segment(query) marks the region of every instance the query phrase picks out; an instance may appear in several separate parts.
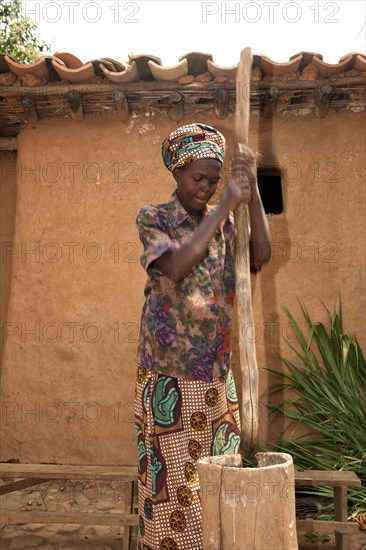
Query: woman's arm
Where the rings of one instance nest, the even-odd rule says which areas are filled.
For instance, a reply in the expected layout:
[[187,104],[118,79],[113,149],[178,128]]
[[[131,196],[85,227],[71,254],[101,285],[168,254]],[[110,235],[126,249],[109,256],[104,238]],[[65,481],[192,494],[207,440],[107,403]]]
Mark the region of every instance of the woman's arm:
[[247,179],[251,189],[251,199],[248,204],[249,210],[251,231],[250,238],[250,259],[251,271],[255,273],[261,270],[262,266],[269,262],[271,255],[271,240],[268,223],[261,199],[257,182],[257,169],[254,155],[252,149],[240,143],[231,162],[236,164],[236,170],[240,170],[240,177]]
[[250,249],[250,259],[251,271],[255,273],[261,270],[262,266],[269,262],[271,255],[271,240],[268,223],[260,196],[257,183],[256,183],[255,188],[252,192],[252,199],[249,205],[250,220],[251,226]]
[[189,239],[176,250],[172,252],[168,252],[159,257],[155,261],[161,271],[169,278],[176,282],[184,278],[206,253],[208,243],[210,242],[215,232],[227,217],[234,204],[239,203],[243,200],[242,196],[248,199],[250,196],[250,187],[244,184],[240,187],[232,180],[227,186],[220,202],[217,208],[210,216],[205,217]]
[[231,176],[224,190],[218,207],[213,214],[204,218],[192,235],[182,246],[172,252],[167,252],[155,260],[160,270],[169,278],[176,282],[184,278],[206,253],[207,245],[220,225],[227,217],[230,211],[234,212],[241,202],[249,202],[249,209],[251,221],[251,265],[254,272],[259,271],[263,265],[269,261],[271,253],[270,236],[267,222],[256,181],[256,169],[254,155],[248,147],[240,146],[235,152],[230,166]]

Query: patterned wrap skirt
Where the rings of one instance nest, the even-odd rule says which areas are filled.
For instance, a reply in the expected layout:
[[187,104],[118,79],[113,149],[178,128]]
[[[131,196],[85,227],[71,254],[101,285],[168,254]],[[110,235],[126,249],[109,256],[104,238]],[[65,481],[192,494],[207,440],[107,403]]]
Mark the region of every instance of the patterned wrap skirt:
[[138,367],[136,383],[135,416],[138,451],[138,497],[139,521],[138,550],[202,550],[202,520],[199,483],[195,462],[202,457],[238,453],[240,440],[240,421],[238,404],[234,380],[230,371],[225,375],[210,382],[185,380],[150,372],[142,367]]

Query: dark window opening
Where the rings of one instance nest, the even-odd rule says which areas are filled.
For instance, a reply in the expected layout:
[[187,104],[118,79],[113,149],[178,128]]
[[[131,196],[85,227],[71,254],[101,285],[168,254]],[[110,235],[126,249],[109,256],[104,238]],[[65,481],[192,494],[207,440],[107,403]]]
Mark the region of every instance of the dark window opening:
[[303,98],[302,96],[299,96],[291,98],[290,103],[292,105],[301,104],[303,102]]
[[271,167],[267,168],[262,168],[258,167],[257,174],[257,178],[259,190],[263,205],[266,214],[275,215],[281,214],[283,211],[283,201],[282,192],[281,173],[279,169]]

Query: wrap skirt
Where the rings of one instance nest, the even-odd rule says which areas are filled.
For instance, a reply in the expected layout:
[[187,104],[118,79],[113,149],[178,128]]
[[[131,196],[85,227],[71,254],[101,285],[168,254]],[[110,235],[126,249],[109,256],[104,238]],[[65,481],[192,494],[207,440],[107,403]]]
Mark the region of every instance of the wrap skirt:
[[138,550],[202,550],[202,521],[199,480],[195,463],[202,457],[238,453],[240,443],[240,423],[239,410],[235,385],[231,370],[225,375],[210,382],[202,381],[190,381],[180,378],[175,378],[151,372],[139,365],[136,380],[135,407],[135,417],[138,452],[138,499],[139,519]]

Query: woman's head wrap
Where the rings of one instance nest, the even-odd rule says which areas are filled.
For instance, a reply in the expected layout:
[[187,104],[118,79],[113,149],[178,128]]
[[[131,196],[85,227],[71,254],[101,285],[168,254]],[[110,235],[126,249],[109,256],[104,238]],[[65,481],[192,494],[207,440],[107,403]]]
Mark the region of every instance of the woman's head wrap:
[[225,152],[225,138],[219,131],[210,126],[199,123],[193,123],[181,127],[171,133],[164,141],[161,148],[161,152],[165,166],[172,172],[176,168],[186,165],[193,161],[206,158],[211,158],[216,159],[223,163]]

